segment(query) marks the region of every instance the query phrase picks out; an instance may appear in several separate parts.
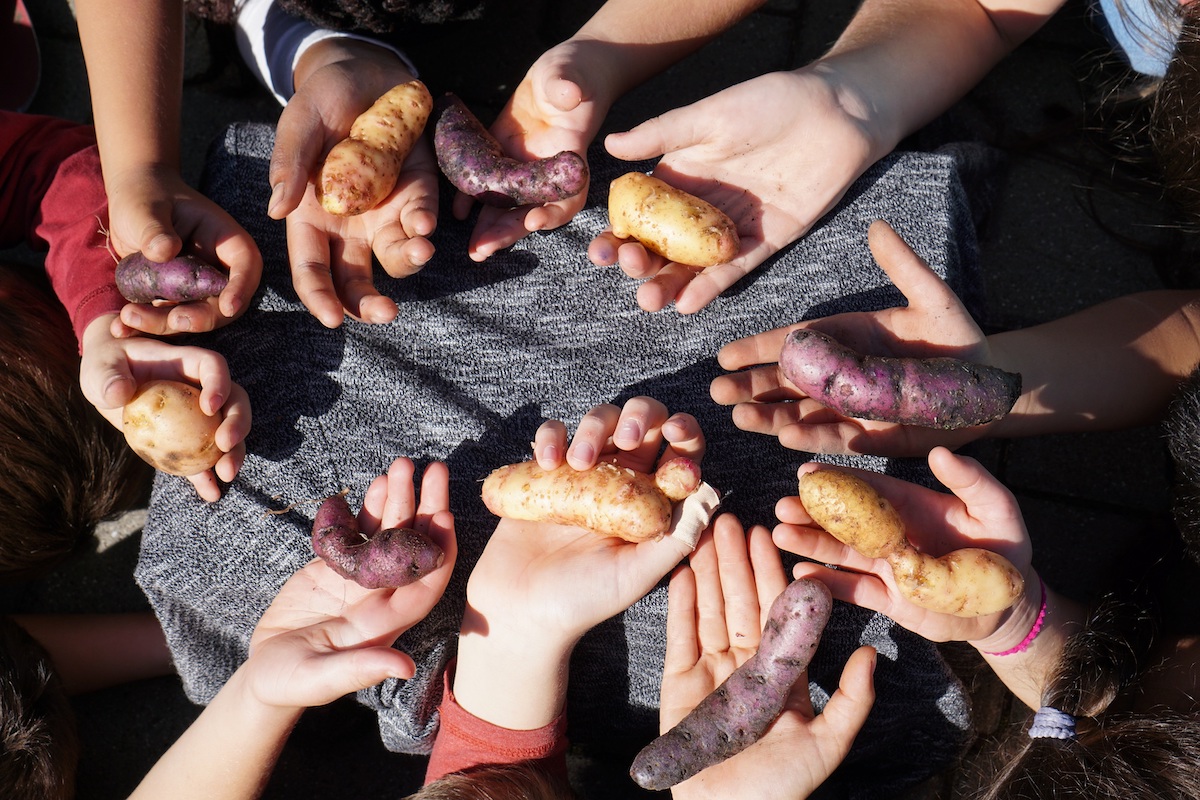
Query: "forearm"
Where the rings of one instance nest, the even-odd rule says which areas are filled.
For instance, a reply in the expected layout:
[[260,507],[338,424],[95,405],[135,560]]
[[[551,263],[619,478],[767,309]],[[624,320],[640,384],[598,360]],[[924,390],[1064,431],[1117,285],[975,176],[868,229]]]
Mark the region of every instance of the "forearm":
[[990,9],[991,0],[866,0],[835,44],[813,67],[828,74],[843,95],[843,103],[852,115],[861,118],[878,146],[877,158],[887,154],[902,139],[939,115],[974,87],[990,69],[1056,12],[1064,0],[1022,0],[1003,10]]
[[765,0],[703,0],[697,3],[686,0],[670,0],[656,5],[652,14],[647,12],[645,4],[639,0],[608,0],[581,28],[572,38],[577,41],[587,41],[603,45],[610,57],[606,58],[610,105],[623,94],[696,50],[761,6]]
[[303,710],[263,705],[245,687],[245,667],[237,671],[195,721],[158,761],[129,798],[133,800],[170,797],[177,800],[222,798],[228,800],[257,797],[261,795],[289,735]]
[[82,47],[88,72],[98,142],[106,179],[132,169],[160,168],[179,170],[184,15],[180,1],[134,0],[115,6],[102,0],[77,0],[76,10]]
[[1042,611],[1041,594],[1042,586],[1040,582],[1027,587],[1026,595],[1014,608],[1008,619],[989,638],[971,643],[980,653],[996,675],[1015,696],[1031,709],[1038,710],[1046,686],[1058,665],[1067,639],[1081,628],[1087,611],[1082,605],[1058,594],[1047,586],[1045,590],[1045,610],[1035,635],[1033,630]]
[[1022,375],[1023,394],[1010,414],[994,426],[991,435],[1008,437],[1079,431],[1115,429],[1150,424],[1160,420],[1181,381],[1200,363],[1200,292],[1162,290],[1124,296],[1038,326],[989,336],[991,363]]
[[550,724],[561,714],[565,705],[570,657],[573,643],[556,644],[535,632],[529,635],[510,635],[503,626],[467,607],[459,640],[453,690],[459,706],[476,717],[497,726],[513,730],[534,730]]
[[79,694],[125,683],[170,674],[173,670],[171,658],[161,627],[152,613],[142,612],[109,614],[42,614],[14,615],[13,619],[47,650],[68,694]]

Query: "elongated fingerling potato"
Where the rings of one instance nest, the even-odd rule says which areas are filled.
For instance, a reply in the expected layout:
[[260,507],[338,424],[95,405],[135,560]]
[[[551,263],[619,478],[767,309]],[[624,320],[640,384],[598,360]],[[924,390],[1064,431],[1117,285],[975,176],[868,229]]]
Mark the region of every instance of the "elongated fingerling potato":
[[832,610],[832,597],[826,585],[812,579],[798,579],[789,584],[772,604],[758,650],[675,726],[642,749],[631,766],[630,775],[644,789],[665,790],[735,755],[760,739],[782,712],[793,686],[803,675],[816,651]]
[[572,151],[562,151],[552,156],[531,161],[522,161],[505,155],[500,144],[457,96],[449,93],[438,99],[435,106],[434,147],[440,169],[457,189],[483,204],[503,208],[550,203],[575,196],[586,188],[590,174],[584,157]]
[[889,501],[882,497],[864,480],[844,471],[832,469],[823,469],[804,474],[799,481],[799,495],[805,508],[816,523],[840,541],[869,558],[881,558],[907,546],[903,522]]
[[634,239],[653,252],[673,262],[692,267],[701,268],[726,263],[736,257],[740,249],[740,240],[735,223],[722,211],[709,203],[650,175],[634,172],[619,177],[610,183],[608,203],[609,220],[614,235],[620,238]]
[[323,208],[331,214],[346,216],[364,213],[382,203],[394,189],[404,162],[424,130],[433,107],[432,97],[422,82],[414,80],[392,88],[354,121],[347,137],[333,147],[326,157],[315,182],[316,194]]
[[780,369],[790,382],[814,400],[847,417],[895,423],[934,429],[950,430],[984,424],[1006,416],[1021,395],[1021,375],[990,366],[951,358],[905,358],[861,355],[821,332],[811,329],[797,329],[786,337],[779,359]]
[[552,470],[544,470],[534,460],[499,467],[484,480],[481,496],[488,509],[497,516],[532,521],[540,521],[579,527],[601,534],[635,542],[660,538],[669,531],[674,503],[658,485],[655,476],[605,462],[587,470],[579,470],[564,464]]

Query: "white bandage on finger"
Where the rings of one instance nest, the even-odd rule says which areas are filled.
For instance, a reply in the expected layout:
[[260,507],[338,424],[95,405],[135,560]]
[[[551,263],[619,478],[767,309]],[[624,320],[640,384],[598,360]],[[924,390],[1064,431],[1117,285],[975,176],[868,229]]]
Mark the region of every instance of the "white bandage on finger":
[[696,491],[674,506],[669,536],[688,543],[689,548],[694,549],[701,535],[710,523],[720,503],[720,497],[717,491],[709,484],[702,481]]

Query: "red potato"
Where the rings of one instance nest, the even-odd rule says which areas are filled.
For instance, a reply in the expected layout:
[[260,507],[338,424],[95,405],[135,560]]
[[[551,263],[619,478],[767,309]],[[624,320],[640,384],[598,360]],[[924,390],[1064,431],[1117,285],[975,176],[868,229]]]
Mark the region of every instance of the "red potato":
[[827,532],[868,558],[883,558],[889,563],[899,593],[916,605],[936,612],[968,617],[992,614],[1008,608],[1021,596],[1024,586],[1023,576],[1007,559],[993,552],[977,548],[965,548],[937,557],[917,551],[908,541],[902,520],[888,501],[863,479],[837,469],[823,469],[802,475],[799,484],[800,498],[808,514]]
[[159,301],[174,303],[191,302],[219,296],[229,282],[227,273],[195,256],[180,255],[161,263],[150,260],[138,251],[121,258],[115,269],[115,280],[119,291],[126,300],[135,303],[152,303]]
[[215,434],[222,421],[220,415],[210,416],[204,413],[199,404],[200,390],[186,383],[167,380],[154,380],[141,386],[133,398],[124,406],[122,428],[128,444],[141,458],[162,472],[182,476],[195,475],[213,467],[224,454],[215,443]]
[[674,504],[696,491],[700,484],[700,467],[687,457],[678,457],[662,464],[653,476],[607,462],[600,463],[588,470],[577,470],[566,463],[552,470],[543,470],[534,460],[503,466],[493,471],[483,482],[482,497],[487,508],[497,516],[523,520],[548,522],[584,528],[599,534],[635,542],[659,539],[670,530]]
[[432,110],[432,97],[422,82],[414,80],[396,86],[380,97],[371,107],[356,118],[347,137],[333,147],[326,157],[315,182],[316,194],[323,208],[331,214],[346,216],[361,214],[376,207],[387,198],[395,187],[404,161],[422,134]]
[[343,495],[338,494],[325,499],[315,517],[311,537],[313,551],[339,575],[368,589],[397,588],[413,583],[441,566],[445,560],[442,548],[421,532],[407,528],[389,528],[368,536],[360,532],[357,521]]
[[952,430],[984,424],[1002,418],[1011,410],[1021,393],[1021,375],[994,367],[951,358],[909,358],[862,355],[839,343],[824,333],[811,329],[797,329],[786,337],[779,360],[780,368],[787,379],[811,398],[846,417],[879,421],[943,430]]
[[500,144],[457,96],[449,92],[435,103],[434,147],[440,169],[457,189],[485,205],[503,208],[549,203],[573,197],[586,189],[589,173],[587,163],[577,152],[563,151],[553,156],[526,162],[505,155]]
[[634,239],[653,252],[675,263],[700,269],[729,262],[739,254],[740,238],[734,221],[719,209],[705,201],[650,175],[634,172],[619,177],[610,183],[608,203],[609,220],[614,236],[625,239]]
[[832,597],[826,585],[813,579],[798,579],[789,584],[771,606],[758,650],[682,720],[640,751],[632,763],[630,775],[639,786],[652,791],[665,790],[735,755],[761,739],[782,712],[793,686],[802,678],[818,646],[832,609]]

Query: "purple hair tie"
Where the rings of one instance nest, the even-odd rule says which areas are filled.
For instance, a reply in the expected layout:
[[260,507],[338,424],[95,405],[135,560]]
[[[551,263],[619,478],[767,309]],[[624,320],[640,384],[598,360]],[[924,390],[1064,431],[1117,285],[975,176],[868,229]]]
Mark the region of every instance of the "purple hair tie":
[[1075,718],[1071,715],[1049,706],[1042,706],[1036,713],[1032,724],[1028,732],[1029,738],[1051,738],[1061,740],[1070,740],[1076,737]]

